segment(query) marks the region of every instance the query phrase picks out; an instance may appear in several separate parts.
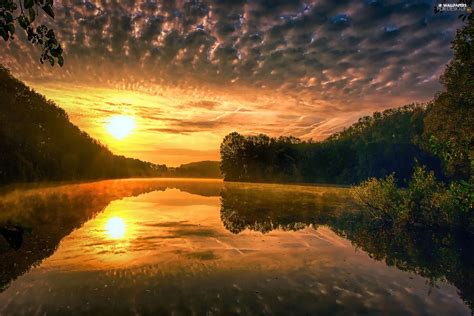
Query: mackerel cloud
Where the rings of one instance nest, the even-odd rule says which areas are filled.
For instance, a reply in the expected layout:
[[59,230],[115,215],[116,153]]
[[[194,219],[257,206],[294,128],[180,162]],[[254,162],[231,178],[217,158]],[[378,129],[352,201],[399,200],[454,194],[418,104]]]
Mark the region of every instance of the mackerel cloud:
[[[315,131],[326,135],[354,120],[358,115],[409,102],[429,100],[440,87],[439,76],[452,55],[450,43],[459,24],[455,14],[434,14],[432,1],[299,1],[295,0],[217,1],[104,1],[55,1],[56,18],[54,22],[46,21],[56,30],[65,50],[65,65],[63,69],[39,65],[38,60],[39,52],[27,46],[21,36],[7,45],[5,58],[1,61],[16,75],[29,82],[59,81],[85,85],[100,84],[116,88],[161,93],[167,89],[181,89],[196,98],[178,105],[182,108],[202,109],[203,113],[221,110],[223,99],[215,95],[265,96],[261,103],[227,109],[220,121],[205,116],[186,120],[167,116],[169,124],[153,131],[184,133],[221,127],[233,122],[227,118],[274,109],[273,123],[263,124],[260,131],[276,134],[294,133],[298,136],[314,136]],[[235,127],[243,123],[234,121]]]

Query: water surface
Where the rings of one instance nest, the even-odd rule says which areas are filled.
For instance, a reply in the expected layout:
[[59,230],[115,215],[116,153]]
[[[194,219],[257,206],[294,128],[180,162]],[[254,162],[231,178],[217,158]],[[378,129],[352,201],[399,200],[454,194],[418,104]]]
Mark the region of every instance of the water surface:
[[345,188],[226,183],[216,180],[153,179],[149,180],[117,180],[77,184],[11,188],[0,196],[0,280],[0,315],[129,314],[266,314],[289,315],[328,314],[403,314],[470,315],[472,303],[472,246],[456,236],[414,236],[409,232],[389,232],[371,231],[352,204]]

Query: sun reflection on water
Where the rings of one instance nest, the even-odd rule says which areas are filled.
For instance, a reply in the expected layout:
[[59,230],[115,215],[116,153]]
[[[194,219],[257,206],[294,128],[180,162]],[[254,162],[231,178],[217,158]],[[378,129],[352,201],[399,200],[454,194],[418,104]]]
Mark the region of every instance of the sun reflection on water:
[[119,239],[123,238],[126,232],[126,225],[123,219],[119,217],[113,217],[108,220],[107,221],[105,225],[105,231],[108,236],[113,239]]

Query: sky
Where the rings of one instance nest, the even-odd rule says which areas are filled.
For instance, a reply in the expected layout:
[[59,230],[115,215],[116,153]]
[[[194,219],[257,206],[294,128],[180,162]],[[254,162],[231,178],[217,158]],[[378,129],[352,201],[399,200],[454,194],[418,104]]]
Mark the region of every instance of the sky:
[[[55,8],[56,20],[45,19],[45,23],[55,29],[64,49],[65,67],[42,65],[38,62],[40,51],[27,43],[21,34],[2,47],[1,63],[11,70],[12,74],[66,110],[72,122],[106,145],[115,153],[172,166],[193,161],[219,159],[219,145],[222,137],[233,131],[245,134],[291,135],[304,139],[321,140],[357,121],[359,117],[392,107],[430,100],[441,87],[438,79],[452,55],[450,44],[459,25],[456,13],[433,14],[433,1],[382,1],[286,0],[143,1],[135,0],[113,1],[56,1]],[[117,116],[133,118],[134,127],[130,133],[121,139],[114,138],[107,127]]]

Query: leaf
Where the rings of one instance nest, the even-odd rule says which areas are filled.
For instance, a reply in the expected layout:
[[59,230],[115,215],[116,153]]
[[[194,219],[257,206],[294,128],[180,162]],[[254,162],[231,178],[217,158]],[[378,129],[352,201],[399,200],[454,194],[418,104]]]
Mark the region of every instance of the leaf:
[[62,50],[61,46],[57,46],[56,48],[52,48],[51,51],[51,55],[53,55],[53,57],[57,57],[61,56],[62,52],[63,54],[63,48]]
[[34,36],[35,35],[33,31],[32,27],[28,27],[27,30],[28,40],[32,40],[33,38],[33,43],[35,43]]
[[62,56],[60,56],[62,55],[58,56],[58,63],[60,67],[62,67],[64,63],[64,60]]
[[5,27],[0,27],[0,36],[2,36],[2,38],[6,41],[8,41],[9,37],[9,36],[8,32],[3,28]]
[[34,0],[24,0],[24,5],[25,9],[29,9],[33,7],[34,3]]
[[7,23],[7,27],[11,34],[14,34],[15,30],[15,27],[13,23],[9,23],[8,25]]
[[55,61],[53,57],[49,56],[48,55],[49,64],[50,62],[51,66],[54,66]]
[[18,18],[18,22],[23,29],[27,29],[27,28],[30,23],[27,17],[23,15],[20,15]]
[[45,25],[41,25],[36,28],[36,32],[42,35],[46,35],[45,34],[47,31],[48,30],[46,26]]
[[53,30],[51,29],[46,33],[46,37],[50,39],[56,38],[55,37],[55,35]]
[[31,7],[28,11],[29,13],[30,21],[32,22],[34,21],[36,17],[36,13],[34,9],[32,8]]
[[55,49],[51,49],[50,52],[53,57],[59,57],[59,52]]
[[13,20],[13,15],[9,12],[5,12],[5,22],[8,23],[12,22]]
[[47,13],[50,17],[54,19],[54,15],[55,16],[53,11],[51,7],[52,6],[50,6],[46,4],[46,5],[42,7],[43,11],[45,11],[45,13]]

